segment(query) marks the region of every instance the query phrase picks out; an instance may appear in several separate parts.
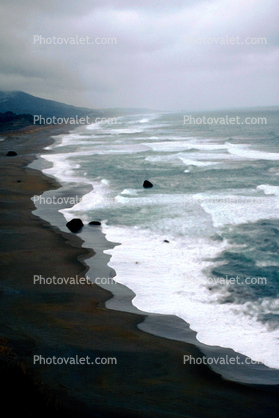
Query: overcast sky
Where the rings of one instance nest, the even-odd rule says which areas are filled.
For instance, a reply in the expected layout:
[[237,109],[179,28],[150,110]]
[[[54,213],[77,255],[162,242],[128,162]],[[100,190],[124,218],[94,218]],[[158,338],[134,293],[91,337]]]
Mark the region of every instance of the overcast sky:
[[[144,107],[166,110],[193,110],[253,106],[279,105],[278,85],[279,64],[278,36],[279,0],[100,0],[23,0],[1,0],[0,7],[0,90],[21,90],[37,96],[80,106],[96,107]],[[79,40],[83,37],[94,44],[70,44],[72,38]],[[107,44],[100,45],[95,43],[95,38],[102,38]],[[65,38],[64,44],[57,45],[54,38]],[[53,42],[47,45],[40,44],[38,38],[43,44],[47,37]]]

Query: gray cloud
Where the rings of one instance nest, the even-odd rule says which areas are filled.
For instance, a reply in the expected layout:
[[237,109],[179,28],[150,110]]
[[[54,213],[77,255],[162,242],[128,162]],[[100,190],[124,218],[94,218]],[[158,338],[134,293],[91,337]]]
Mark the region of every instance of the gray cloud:
[[[238,106],[278,105],[278,2],[274,0],[259,1],[249,0],[174,1],[151,0],[131,1],[126,0],[78,1],[61,1],[29,0],[20,3],[16,0],[2,0],[0,8],[1,30],[0,50],[2,59],[0,65],[0,89],[19,89],[35,95],[74,104],[95,107],[145,107],[161,109],[195,109]],[[53,38],[89,37],[90,41],[96,38],[116,38],[116,44],[92,45],[59,45],[34,43],[34,37]],[[266,38],[266,43],[251,45],[245,44],[245,38]],[[233,37],[238,39],[239,44],[219,44]]]

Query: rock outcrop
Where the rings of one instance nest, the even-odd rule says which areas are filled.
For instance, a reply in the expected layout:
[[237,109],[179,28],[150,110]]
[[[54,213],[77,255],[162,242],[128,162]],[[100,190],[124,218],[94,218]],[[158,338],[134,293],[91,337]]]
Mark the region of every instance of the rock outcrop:
[[82,228],[84,224],[83,223],[80,218],[74,218],[66,224],[66,225],[71,232],[75,233],[79,232]]
[[149,180],[145,180],[143,184],[143,187],[146,188],[152,188],[153,186],[153,185]]

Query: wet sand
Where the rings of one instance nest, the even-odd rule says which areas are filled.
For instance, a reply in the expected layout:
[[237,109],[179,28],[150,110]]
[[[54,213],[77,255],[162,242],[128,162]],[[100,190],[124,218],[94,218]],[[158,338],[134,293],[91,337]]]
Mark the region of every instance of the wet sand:
[[[67,131],[67,127],[26,128],[26,129],[8,134],[6,140],[0,143],[0,161],[1,203],[0,210],[1,250],[0,259],[1,269],[0,286],[1,308],[0,349],[3,403],[8,405],[10,412],[18,412],[23,416],[40,416],[109,417],[274,417],[279,415],[278,386],[249,386],[226,381],[203,365],[183,364],[183,356],[188,354],[199,357],[204,355],[193,345],[149,335],[137,328],[145,316],[106,309],[105,302],[112,296],[109,292],[95,285],[33,285],[33,275],[47,277],[85,277],[87,270],[86,259],[94,255],[93,250],[81,248],[82,240],[74,234],[62,232],[41,219],[33,215],[34,205],[30,198],[46,190],[57,189],[60,185],[40,172],[26,167],[44,147],[54,142],[50,137]],[[45,357],[95,357],[117,358],[117,364],[103,365],[53,365],[33,364],[33,358],[36,354]],[[14,157],[6,157],[8,150],[14,150],[19,154]]]

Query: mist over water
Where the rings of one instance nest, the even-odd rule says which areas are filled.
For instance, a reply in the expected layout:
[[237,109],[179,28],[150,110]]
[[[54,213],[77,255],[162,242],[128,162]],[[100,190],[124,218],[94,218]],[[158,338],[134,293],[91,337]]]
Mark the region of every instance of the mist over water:
[[[91,184],[94,189],[82,197],[82,201],[71,208],[61,210],[67,221],[78,216],[85,224],[93,220],[100,220],[108,240],[121,244],[105,252],[112,255],[109,265],[116,271],[116,281],[129,287],[136,295],[132,302],[137,308],[149,312],[175,315],[185,320],[196,333],[198,340],[205,344],[231,348],[271,367],[279,369],[279,276],[278,272],[279,226],[279,134],[278,111],[231,111],[231,116],[240,115],[242,119],[263,116],[268,120],[266,125],[184,124],[184,113],[169,113],[129,116],[117,118],[117,124],[96,124],[81,127],[57,140],[42,157],[54,165],[44,171],[57,177],[60,182],[67,183]],[[154,184],[153,188],[145,189],[141,186],[146,178]],[[214,117],[226,116],[218,112],[208,115]]]

